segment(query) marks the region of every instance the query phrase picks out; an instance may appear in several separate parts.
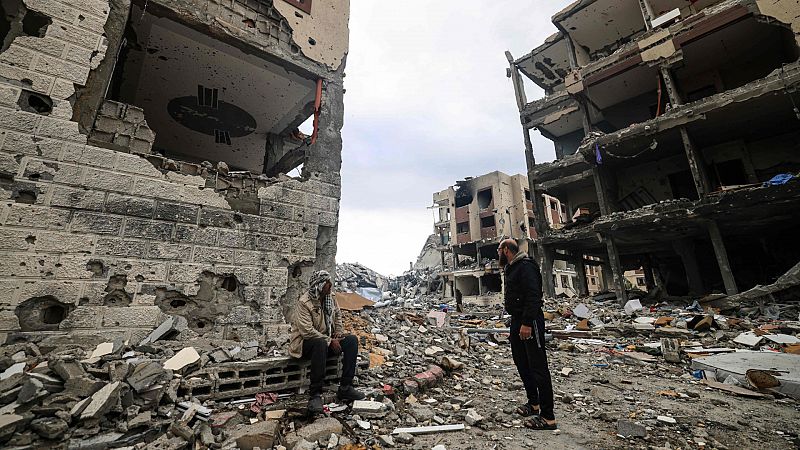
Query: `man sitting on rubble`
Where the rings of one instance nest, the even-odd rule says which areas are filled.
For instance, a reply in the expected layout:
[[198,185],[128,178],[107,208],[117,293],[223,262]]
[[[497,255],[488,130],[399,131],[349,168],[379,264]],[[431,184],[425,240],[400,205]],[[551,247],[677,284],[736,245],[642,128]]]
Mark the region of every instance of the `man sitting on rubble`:
[[340,400],[361,400],[366,396],[357,390],[352,385],[355,374],[358,340],[354,335],[344,335],[341,313],[331,293],[332,285],[330,274],[326,271],[322,270],[313,273],[309,283],[309,289],[299,299],[292,322],[291,340],[289,346],[289,354],[293,357],[311,360],[311,370],[310,399],[308,403],[309,412],[317,414],[323,412],[323,403],[321,397],[326,368],[326,362],[329,354],[338,355],[343,353],[343,370],[337,395]]
[[513,239],[505,239],[499,245],[498,250],[499,262],[504,271],[505,297],[505,309],[511,316],[510,333],[509,337],[513,359],[525,388],[528,401],[517,409],[518,414],[530,418],[525,421],[525,427],[542,430],[553,430],[557,428],[554,413],[553,389],[545,349],[545,327],[542,309],[542,283],[539,265],[524,252],[520,252],[517,242]]

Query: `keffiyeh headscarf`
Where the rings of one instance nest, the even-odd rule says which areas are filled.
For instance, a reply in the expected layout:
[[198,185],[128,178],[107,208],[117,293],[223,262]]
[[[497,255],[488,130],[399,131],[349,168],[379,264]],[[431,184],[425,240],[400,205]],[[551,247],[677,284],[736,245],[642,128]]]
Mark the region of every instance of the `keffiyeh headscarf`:
[[[331,281],[331,276],[326,270],[320,270],[313,273],[309,281],[309,296],[313,299],[318,299],[326,282]],[[334,308],[332,295],[328,294],[322,301],[323,310],[328,337],[332,335],[333,325],[333,314]]]

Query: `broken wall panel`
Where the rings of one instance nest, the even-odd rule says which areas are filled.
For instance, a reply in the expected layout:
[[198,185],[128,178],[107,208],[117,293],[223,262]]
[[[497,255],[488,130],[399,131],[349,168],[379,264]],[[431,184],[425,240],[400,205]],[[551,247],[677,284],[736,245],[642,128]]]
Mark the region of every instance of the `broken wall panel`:
[[[77,89],[101,89],[111,81],[88,83],[103,59],[119,50],[106,48],[109,42],[120,42],[119,36],[103,36],[121,27],[105,27],[107,20],[124,2],[66,0],[61,3],[23,0],[16,21],[34,18],[41,24],[34,29],[8,32],[0,57],[0,270],[0,341],[27,339],[60,341],[64,335],[81,336],[80,346],[119,337],[137,341],[171,314],[187,316],[190,334],[241,340],[269,340],[286,331],[284,310],[296,300],[287,292],[291,273],[304,281],[315,268],[333,268],[339,207],[343,64],[335,72],[322,63],[291,52],[292,30],[277,12],[253,12],[254,22],[277,23],[276,43],[252,47],[254,40],[231,32],[222,13],[203,16],[216,24],[216,30],[200,27],[195,12],[181,17],[208,39],[225,39],[273,64],[282,61],[309,77],[324,77],[319,139],[309,147],[302,178],[294,179],[281,174],[269,178],[256,173],[229,173],[228,165],[188,162],[148,153],[154,136],[148,110],[107,100],[87,114],[96,118],[92,130],[80,127],[87,115],[77,114],[71,103]],[[347,8],[339,9],[339,30],[346,30]],[[164,11],[164,2],[149,2],[148,11]],[[189,1],[181,2],[185,8],[198,6]]]

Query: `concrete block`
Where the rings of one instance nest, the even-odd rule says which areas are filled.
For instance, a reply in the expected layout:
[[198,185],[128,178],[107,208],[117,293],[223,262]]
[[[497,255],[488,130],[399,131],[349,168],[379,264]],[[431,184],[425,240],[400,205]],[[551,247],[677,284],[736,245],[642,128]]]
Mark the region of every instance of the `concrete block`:
[[109,308],[105,311],[102,322],[102,327],[113,327],[152,328],[157,326],[164,318],[164,313],[156,306],[129,306],[121,307]]
[[94,247],[92,236],[71,234],[55,232],[39,232],[36,237],[35,246],[37,252],[60,253],[91,253]]
[[39,115],[18,110],[8,109],[10,108],[0,107],[0,128],[6,128],[20,132],[33,134],[40,123],[43,117]]
[[20,204],[13,204],[10,209],[4,224],[12,226],[38,228],[59,229],[64,229],[69,221],[70,215],[70,211],[60,210],[54,208]]
[[54,190],[51,202],[52,206],[68,207],[68,208],[89,210],[98,211],[102,211],[105,200],[105,193],[100,191],[87,190],[62,187],[58,187]]
[[164,369],[166,369],[180,372],[183,369],[199,361],[200,357],[196,350],[192,347],[185,347],[164,363]]
[[33,67],[32,70],[70,80],[80,85],[85,85],[90,69],[89,65],[81,65],[52,57],[40,55]]
[[18,230],[0,229],[0,250],[13,251],[27,251],[31,249],[36,239],[36,233],[33,229],[31,232]]
[[240,425],[232,431],[233,438],[235,439],[237,447],[242,450],[253,450],[257,448],[267,449],[272,447],[278,441],[279,433],[279,426],[277,421],[261,421],[248,425]]
[[26,277],[43,278],[47,276],[51,276],[55,269],[55,265],[58,261],[57,255],[7,255],[0,259],[0,276],[7,277]]
[[139,342],[139,346],[152,343],[167,336],[181,332],[187,328],[187,320],[181,316],[171,316],[165,320],[155,329],[142,340]]
[[236,250],[234,253],[234,261],[237,265],[241,265],[245,266],[249,265],[253,266],[258,265],[266,265],[267,261],[267,254],[262,252],[242,250]]
[[169,271],[168,281],[180,283],[196,283],[204,270],[210,270],[210,266],[203,264],[176,264],[170,264]]
[[199,206],[187,205],[158,201],[156,206],[155,217],[157,219],[186,223],[197,223],[198,220]]
[[31,135],[10,131],[6,131],[6,136],[2,146],[2,151],[13,154],[22,154],[35,156],[47,159],[57,159],[60,155],[64,143],[56,140],[35,138]]
[[234,252],[229,249],[209,247],[200,247],[195,247],[192,261],[196,263],[223,263],[230,264],[234,263]]
[[192,245],[168,244],[158,242],[154,242],[149,245],[147,253],[147,258],[160,259],[164,259],[175,260],[181,262],[190,262],[192,255]]
[[146,217],[152,217],[155,209],[155,204],[154,200],[144,198],[127,196],[113,193],[109,193],[106,199],[105,211],[109,213],[129,216]]
[[[66,144],[64,147],[60,160],[85,165],[110,169],[114,166],[116,152],[109,150],[86,145]],[[74,124],[77,128],[77,123]]]
[[[14,44],[23,47],[53,56],[57,57],[61,55],[66,47],[67,44],[57,39],[48,36],[40,37],[26,36],[17,36],[14,40]],[[57,97],[60,98],[67,98],[65,97]]]
[[257,236],[251,233],[236,231],[220,230],[218,237],[218,246],[228,248],[237,248],[254,249],[256,245]]
[[235,228],[237,222],[232,211],[214,208],[201,208],[199,218],[199,225],[224,228]]
[[329,440],[331,434],[342,434],[342,424],[336,419],[332,417],[326,417],[318,419],[311,423],[301,428],[297,432],[298,436],[310,442]]
[[296,238],[292,238],[291,252],[296,254],[301,255],[312,257],[316,256],[316,241],[311,239]]
[[38,134],[46,137],[57,138],[82,144],[86,144],[87,137],[80,132],[77,122],[49,117],[42,117],[39,125],[37,131]]
[[72,232],[84,233],[101,234],[119,235],[122,229],[123,219],[122,217],[80,212],[76,212],[71,221],[68,229]]
[[112,191],[129,192],[133,185],[134,176],[126,175],[115,172],[106,171],[89,168],[86,173],[86,177],[83,186],[100,190]]
[[168,370],[164,369],[160,363],[152,361],[147,361],[136,365],[132,373],[128,376],[126,380],[136,392],[141,392],[146,390],[156,384],[167,382],[172,379],[172,375]]
[[[181,242],[192,243],[210,246],[216,245],[217,241],[217,237],[220,230],[216,228],[201,227],[182,225],[176,225],[175,242]],[[221,242],[219,246],[223,246]]]
[[95,250],[95,254],[100,255],[107,255],[123,257],[145,258],[147,254],[147,242],[139,240],[118,238],[106,238],[102,237],[97,239],[97,244]]
[[109,270],[110,275],[127,275],[129,280],[148,281],[165,281],[167,272],[167,266],[165,262],[145,261],[117,260],[112,264]]
[[163,174],[146,159],[140,156],[120,153],[116,161],[115,170],[126,172],[147,177],[162,178]]
[[132,218],[127,220],[123,234],[126,237],[133,237],[163,241],[169,241],[172,235],[174,225],[170,223],[143,219],[134,219]]

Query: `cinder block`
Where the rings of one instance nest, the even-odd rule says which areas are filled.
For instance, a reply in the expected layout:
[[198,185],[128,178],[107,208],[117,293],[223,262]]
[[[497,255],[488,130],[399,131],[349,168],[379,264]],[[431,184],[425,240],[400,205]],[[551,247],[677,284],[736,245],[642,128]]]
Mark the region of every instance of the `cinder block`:
[[311,239],[297,238],[292,238],[292,247],[291,251],[296,254],[314,257],[316,256],[316,241]]
[[144,219],[137,219],[131,218],[126,221],[123,237],[135,237],[163,241],[167,241],[171,238],[174,225],[170,223]]
[[232,249],[208,247],[201,247],[197,246],[194,250],[192,261],[196,263],[221,263],[230,264],[234,263],[234,252]]
[[197,283],[201,273],[206,270],[211,270],[208,264],[170,264],[169,271],[168,281],[179,283]]
[[2,146],[2,151],[12,154],[20,154],[31,155],[53,160],[58,158],[61,152],[63,146],[63,142],[54,140],[35,138],[29,134],[19,133],[11,131],[6,131],[6,136]]
[[79,306],[68,315],[59,325],[59,330],[84,329],[96,329],[101,327],[104,313],[107,307],[101,306]]
[[145,258],[147,254],[147,241],[118,238],[108,238],[102,237],[97,239],[95,254],[100,255],[108,255],[122,257],[141,258]]
[[77,84],[81,85],[85,85],[90,69],[89,65],[80,65],[52,57],[40,55],[32,70],[51,75],[71,80]]
[[27,231],[6,229],[0,229],[0,250],[9,251],[27,251],[32,248],[36,240],[36,230]]
[[273,252],[277,253],[288,252],[290,249],[290,239],[285,236],[259,235],[256,244],[256,250]]
[[147,256],[148,258],[159,259],[167,259],[182,262],[190,262],[192,255],[192,245],[171,244],[155,242],[149,245]]
[[227,248],[235,248],[254,249],[257,237],[258,236],[252,233],[238,231],[220,230],[219,233],[217,246]]
[[262,280],[262,284],[267,286],[282,287],[286,287],[288,280],[288,270],[283,268],[277,269],[269,269],[265,270]]
[[237,222],[232,211],[213,208],[204,208],[206,207],[200,209],[199,224],[209,226],[224,228],[235,228]]
[[76,189],[64,187],[57,187],[54,191],[52,196],[51,205],[76,209],[80,209],[98,211],[102,211],[105,200],[105,193],[100,191],[87,190],[83,189]]
[[61,55],[66,47],[66,43],[48,36],[41,37],[27,36],[17,36],[14,40],[14,44],[33,50],[53,56],[57,57]]
[[63,281],[46,281],[42,280],[28,281],[27,280],[17,285],[18,298],[22,301],[35,297],[47,296],[51,296],[62,302],[69,303],[77,303],[81,295],[81,291],[82,287],[81,282]]
[[70,223],[69,228],[71,232],[99,234],[104,234],[119,235],[121,231],[123,222],[122,217],[98,214],[80,212],[76,212]]
[[21,93],[21,89],[8,85],[2,85],[0,88],[0,105],[1,105],[13,108],[16,107],[17,101]]
[[29,89],[38,92],[47,94],[53,84],[55,77],[37,72],[17,67],[2,63],[0,63],[0,76],[14,80],[30,80]]
[[103,327],[146,328],[156,327],[165,317],[163,312],[156,306],[128,306],[126,307],[119,307],[107,308],[104,312],[102,323]]
[[157,219],[186,223],[197,223],[198,219],[198,213],[200,208],[196,206],[165,202],[158,201],[156,206],[155,217]]
[[[54,274],[57,279],[88,280],[98,276],[89,267],[89,262],[100,260],[105,266],[109,263],[108,259],[102,258],[91,257],[84,255],[74,255],[68,254],[66,255],[61,255],[58,262],[59,266],[55,269]],[[105,276],[101,274],[100,277]]]
[[53,232],[39,232],[36,238],[35,247],[37,252],[56,253],[91,253],[93,250],[93,237],[88,235],[83,235]]
[[0,54],[0,62],[25,69],[31,69],[30,65],[34,58],[34,52],[17,45],[12,44],[10,47]]
[[[77,163],[79,164],[110,169],[114,166],[116,152],[109,150],[86,145],[67,144],[64,147],[61,159],[63,161]],[[76,127],[78,123],[74,123]]]
[[163,174],[146,159],[140,156],[121,153],[119,153],[117,159],[115,169],[121,171],[148,177],[162,178]]
[[145,261],[117,260],[110,266],[109,275],[127,275],[129,280],[146,281],[165,281],[167,277],[167,266],[165,262]]
[[39,115],[19,110],[15,110],[4,107],[0,107],[0,128],[6,128],[25,133],[33,134],[44,116]]
[[123,128],[123,123],[121,119],[113,117],[102,116],[98,116],[95,122],[94,127],[95,130],[106,133],[117,133]]
[[256,251],[240,250],[235,250],[234,262],[238,265],[253,266],[266,265],[267,261],[267,257],[268,253],[260,252]]
[[55,266],[58,262],[58,255],[17,255],[9,254],[0,259],[0,276],[5,277],[16,277],[43,278],[51,276],[55,270]]
[[85,144],[87,140],[86,136],[80,133],[77,122],[49,117],[42,117],[38,129],[38,134],[43,136],[71,141],[78,143]]
[[147,199],[122,195],[113,193],[109,193],[106,200],[105,211],[109,213],[129,216],[146,217],[152,217],[155,208],[153,199]]
[[216,245],[217,239],[217,235],[220,230],[216,228],[191,226],[187,225],[176,225],[175,241],[199,244],[208,246],[212,246]]
[[13,204],[10,208],[5,224],[11,226],[53,229],[64,229],[70,221],[70,211],[55,209],[55,208],[21,204]]
[[262,202],[260,209],[260,215],[280,219],[293,219],[294,211],[294,206],[284,205],[272,202]]
[[88,187],[101,190],[129,192],[133,184],[134,177],[130,175],[126,175],[115,172],[104,171],[90,168],[86,173],[86,178],[83,184]]

